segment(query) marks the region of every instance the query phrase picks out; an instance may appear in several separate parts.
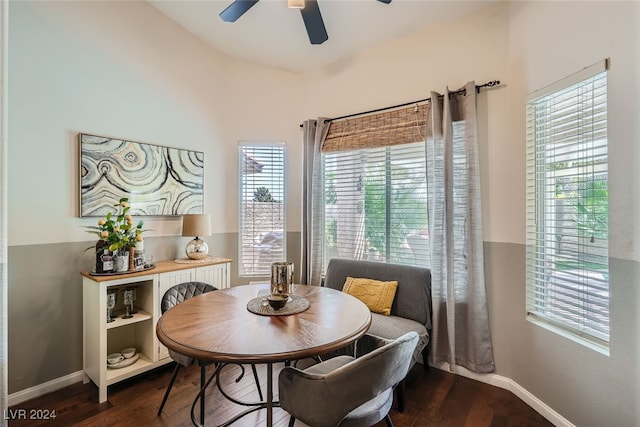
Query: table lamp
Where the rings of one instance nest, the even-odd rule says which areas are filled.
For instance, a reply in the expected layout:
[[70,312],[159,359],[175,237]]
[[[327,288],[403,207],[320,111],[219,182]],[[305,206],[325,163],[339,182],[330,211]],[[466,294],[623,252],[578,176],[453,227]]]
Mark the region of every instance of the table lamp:
[[209,214],[184,214],[182,221],[182,237],[196,237],[187,243],[185,250],[187,257],[194,260],[198,260],[206,258],[208,253],[208,245],[199,236],[207,236],[211,234],[210,227],[210,218]]

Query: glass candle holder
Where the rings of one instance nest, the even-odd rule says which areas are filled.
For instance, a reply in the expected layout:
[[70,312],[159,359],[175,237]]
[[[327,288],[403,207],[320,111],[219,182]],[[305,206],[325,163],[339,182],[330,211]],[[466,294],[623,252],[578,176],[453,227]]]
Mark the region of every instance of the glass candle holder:
[[134,301],[134,291],[132,288],[128,288],[123,290],[123,300],[125,308],[125,315],[122,316],[123,320],[124,319],[132,318],[133,316],[132,312]]
[[271,274],[270,291],[272,295],[280,295],[287,296],[292,293],[294,266],[293,262],[277,262],[271,264]]
[[107,318],[106,322],[109,323],[113,322],[114,318],[112,316],[113,309],[115,308],[117,300],[117,289],[115,290],[109,290],[107,293]]

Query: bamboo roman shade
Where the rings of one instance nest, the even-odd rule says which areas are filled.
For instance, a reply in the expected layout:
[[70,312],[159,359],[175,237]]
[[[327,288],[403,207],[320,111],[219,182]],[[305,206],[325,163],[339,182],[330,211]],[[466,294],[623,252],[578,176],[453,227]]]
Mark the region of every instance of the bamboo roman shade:
[[333,121],[330,126],[325,142],[322,148],[323,152],[343,151],[367,148],[373,148],[425,141],[425,131],[426,117],[430,110],[430,103],[427,103],[365,116]]

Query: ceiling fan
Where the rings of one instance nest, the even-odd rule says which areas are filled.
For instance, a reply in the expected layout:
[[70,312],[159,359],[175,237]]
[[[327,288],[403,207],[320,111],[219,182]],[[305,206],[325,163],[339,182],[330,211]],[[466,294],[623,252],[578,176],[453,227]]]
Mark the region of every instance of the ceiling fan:
[[[328,36],[317,1],[318,0],[288,0],[289,8],[299,8],[306,28],[309,39],[311,44],[321,44],[327,40]],[[226,22],[234,22],[260,0],[235,0],[229,6],[220,13],[220,17]],[[382,3],[388,4],[393,0],[377,0]]]

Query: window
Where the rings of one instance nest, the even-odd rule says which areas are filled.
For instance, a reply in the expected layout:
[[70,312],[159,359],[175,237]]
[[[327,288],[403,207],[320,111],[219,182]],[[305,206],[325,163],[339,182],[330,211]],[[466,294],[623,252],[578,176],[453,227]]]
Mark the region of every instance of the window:
[[588,342],[607,348],[609,340],[608,198],[607,117],[607,64],[604,60],[532,95],[527,102],[527,300],[528,318],[569,335],[580,342]]
[[324,262],[335,257],[372,260],[413,265],[429,265],[427,218],[425,143],[420,142],[371,148],[323,153],[323,165],[325,204],[324,227]]
[[240,191],[239,273],[242,276],[261,276],[270,275],[270,267],[273,262],[284,261],[286,257],[285,212],[285,143],[240,143],[239,150]]

